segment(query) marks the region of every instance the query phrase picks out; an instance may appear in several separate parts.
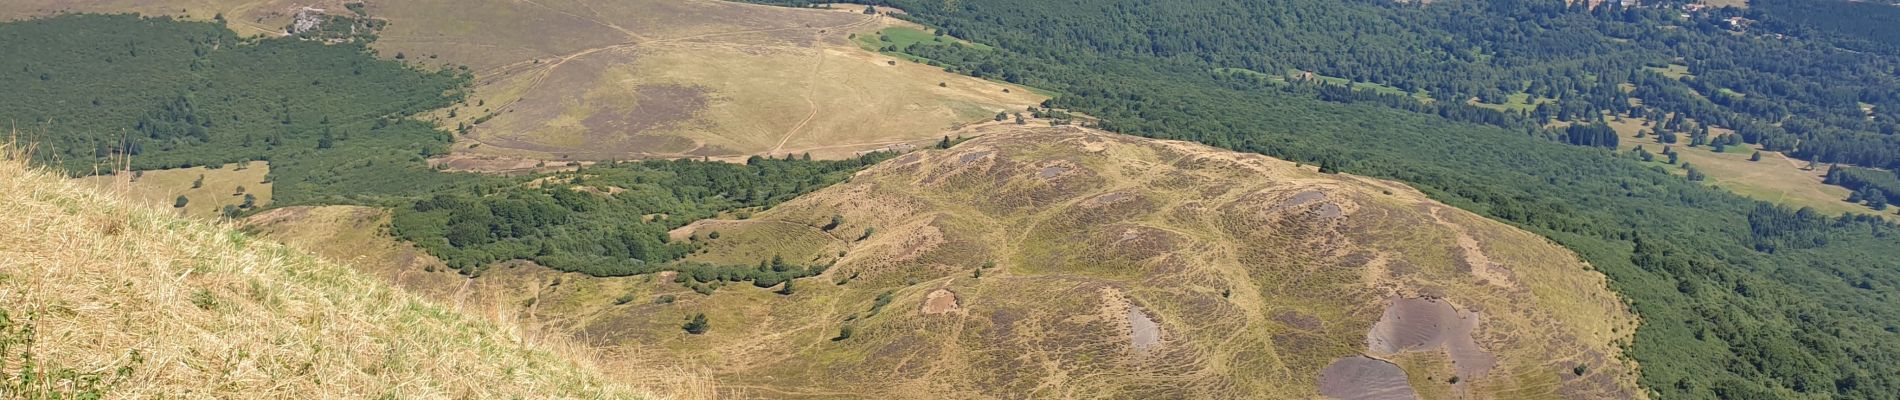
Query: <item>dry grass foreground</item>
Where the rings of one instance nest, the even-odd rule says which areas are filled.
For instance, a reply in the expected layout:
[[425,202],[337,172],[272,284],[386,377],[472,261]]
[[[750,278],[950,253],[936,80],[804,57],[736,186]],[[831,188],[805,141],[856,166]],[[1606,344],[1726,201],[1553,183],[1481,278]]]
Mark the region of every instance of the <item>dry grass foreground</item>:
[[55,393],[104,395],[115,398],[632,398],[644,394],[604,378],[590,366],[565,357],[576,353],[556,342],[535,342],[516,329],[439,306],[374,278],[280,245],[258,241],[223,226],[181,219],[168,212],[138,206],[16,161],[0,161],[0,310],[5,312],[0,398],[46,397]]
[[[907,154],[858,174],[849,182],[816,192],[745,220],[705,220],[674,233],[678,236],[720,234],[696,260],[747,264],[776,255],[799,265],[838,263],[822,277],[800,280],[790,296],[739,284],[702,296],[673,282],[670,274],[605,279],[558,273],[525,263],[509,263],[468,282],[378,231],[387,217],[377,210],[349,207],[295,208],[254,216],[249,228],[325,254],[358,255],[381,276],[445,297],[498,299],[528,323],[563,330],[599,348],[710,368],[720,379],[721,398],[1314,398],[1340,386],[1434,398],[1639,398],[1633,367],[1619,355],[1637,323],[1599,274],[1546,239],[1434,202],[1402,184],[1315,171],[1286,162],[1181,142],[1156,141],[1081,129],[990,124],[962,134],[983,136],[952,148]],[[707,314],[712,329],[702,335],[686,334],[679,325],[697,312]],[[825,230],[833,214],[844,217],[842,226]]]

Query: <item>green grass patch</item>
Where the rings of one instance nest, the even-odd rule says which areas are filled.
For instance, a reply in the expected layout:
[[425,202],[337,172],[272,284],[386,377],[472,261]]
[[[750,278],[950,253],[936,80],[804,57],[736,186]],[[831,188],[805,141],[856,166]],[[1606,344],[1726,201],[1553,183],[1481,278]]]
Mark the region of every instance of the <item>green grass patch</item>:
[[1528,93],[1519,92],[1507,96],[1507,100],[1501,104],[1487,103],[1479,101],[1472,101],[1468,104],[1478,107],[1510,112],[1529,111],[1534,109],[1537,105],[1555,101],[1554,99],[1539,97],[1533,100]]
[[983,51],[990,51],[994,49],[987,45],[967,41],[944,35],[938,35],[920,29],[905,27],[891,27],[869,34],[860,34],[854,40],[861,48],[917,62],[930,62],[930,59],[907,53],[904,50],[914,45],[939,46],[960,45]]
[[1682,79],[1686,77],[1695,77],[1690,72],[1686,65],[1672,63],[1662,67],[1644,67],[1649,70],[1673,79]]

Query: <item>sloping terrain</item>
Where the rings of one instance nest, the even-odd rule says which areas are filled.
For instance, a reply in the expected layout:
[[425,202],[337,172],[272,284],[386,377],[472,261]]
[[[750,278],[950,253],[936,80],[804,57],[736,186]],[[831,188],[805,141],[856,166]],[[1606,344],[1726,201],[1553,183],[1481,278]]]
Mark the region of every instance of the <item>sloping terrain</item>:
[[[1272,398],[1409,396],[1427,398],[1639,398],[1633,366],[1619,355],[1636,322],[1596,272],[1547,240],[1428,200],[1413,189],[1389,182],[1319,172],[1292,163],[1181,142],[1158,141],[1076,128],[990,124],[962,134],[982,136],[947,150],[920,151],[879,164],[842,183],[742,220],[703,220],[673,233],[709,241],[695,260],[726,263],[782,258],[795,265],[832,265],[824,275],[773,290],[728,286],[703,296],[681,286],[672,273],[620,278],[587,278],[519,263],[493,268],[459,287],[516,305],[524,320],[568,331],[588,344],[708,367],[720,377],[722,394],[737,397],[1003,398]],[[313,239],[334,253],[396,245],[362,233],[376,230],[377,212],[331,207],[294,211],[323,218],[280,217],[253,225],[268,236],[350,237],[348,241]],[[381,257],[387,273],[415,286],[454,275],[398,254]],[[711,325],[703,334],[688,334],[681,324],[702,313]]]
[[391,286],[381,280],[282,246],[260,241],[218,225],[190,221],[123,200],[9,159],[0,161],[0,263],[0,383],[0,398],[279,398],[302,397],[339,398],[638,398],[645,394],[605,377],[563,342],[538,340],[515,328],[461,313]]
[[244,34],[281,34],[298,12],[356,16],[351,6],[388,23],[373,46],[384,55],[431,67],[468,67],[477,77],[473,93],[463,105],[436,113],[445,126],[469,125],[450,167],[480,170],[507,160],[603,160],[654,157],[706,157],[740,159],[753,154],[810,154],[821,159],[844,158],[865,151],[927,143],[957,125],[987,120],[1000,111],[1019,111],[1046,98],[1020,87],[945,72],[939,68],[861,49],[854,39],[878,36],[881,29],[917,25],[852,9],[796,9],[706,0],[573,1],[433,0],[376,1],[308,0],[206,0],[194,2],[136,0],[74,1],[29,0],[0,4],[0,20],[41,16],[62,12],[135,12],[206,20],[221,16],[232,29]]
[[392,22],[375,47],[420,62],[470,65],[478,77],[474,95],[452,120],[473,125],[461,151],[472,154],[591,160],[693,156],[742,158],[747,155],[812,153],[818,158],[839,158],[891,145],[929,141],[956,124],[987,120],[1001,110],[1020,110],[1044,98],[1021,88],[943,72],[937,68],[863,50],[851,40],[889,26],[915,26],[898,20],[856,12],[782,8],[714,1],[532,1],[370,1],[370,14]]

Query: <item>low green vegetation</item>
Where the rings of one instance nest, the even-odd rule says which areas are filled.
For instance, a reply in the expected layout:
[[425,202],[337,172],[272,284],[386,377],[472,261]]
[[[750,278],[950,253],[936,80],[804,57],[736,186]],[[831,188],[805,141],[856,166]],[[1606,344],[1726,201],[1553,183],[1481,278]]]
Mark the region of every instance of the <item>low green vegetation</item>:
[[763,287],[823,271],[816,267],[791,268],[782,261],[764,262],[756,270],[750,266],[719,266],[670,263],[692,253],[703,241],[718,240],[717,234],[674,241],[667,231],[729,211],[768,207],[840,181],[856,170],[886,158],[887,153],[873,153],[854,159],[836,161],[754,158],[744,164],[683,160],[618,163],[581,168],[576,171],[485,182],[455,187],[396,208],[391,227],[395,236],[415,243],[451,266],[470,273],[495,262],[520,259],[531,260],[551,268],[600,276],[624,276],[676,269],[700,284],[730,281],[751,281]]
[[918,56],[913,50],[918,46],[966,47],[977,51],[990,51],[991,47],[978,43],[974,43],[943,35],[941,30],[929,32],[915,28],[901,26],[882,29],[872,34],[861,34],[853,38],[860,47],[885,54],[917,62],[931,62],[928,58]]

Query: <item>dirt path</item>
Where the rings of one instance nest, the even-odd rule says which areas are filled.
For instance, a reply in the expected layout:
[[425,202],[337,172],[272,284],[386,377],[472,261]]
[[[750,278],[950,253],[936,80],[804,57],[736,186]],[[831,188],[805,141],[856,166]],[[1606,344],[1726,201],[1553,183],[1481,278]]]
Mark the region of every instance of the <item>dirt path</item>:
[[813,120],[819,112],[818,106],[813,98],[826,57],[826,51],[822,48],[817,48],[818,59],[808,76],[805,93],[801,94],[807,102],[809,110],[806,117],[787,131],[774,148],[766,153],[767,156],[775,155],[782,150],[785,144]]
[[[822,44],[812,46],[817,50],[817,61],[808,76],[806,89],[803,95],[810,109],[806,117],[787,132],[775,146],[774,148],[766,153],[768,156],[778,154],[789,140],[806,127],[818,115],[819,109],[814,99],[815,89],[821,80],[820,73],[826,60],[826,50]],[[841,27],[854,27],[879,20],[884,17],[880,15],[861,19],[848,24],[839,25]],[[830,29],[814,32],[814,42],[823,43],[822,34]]]

